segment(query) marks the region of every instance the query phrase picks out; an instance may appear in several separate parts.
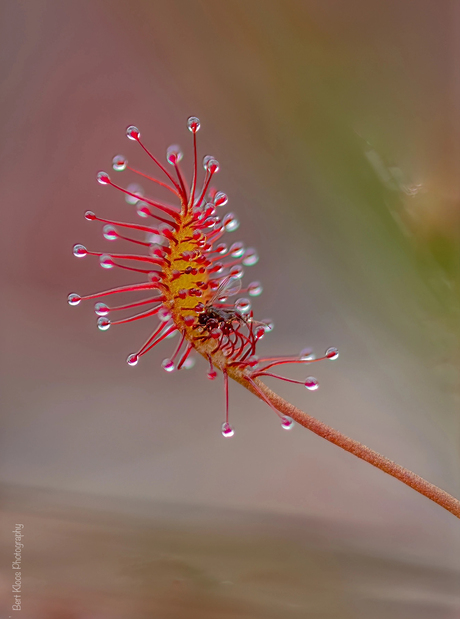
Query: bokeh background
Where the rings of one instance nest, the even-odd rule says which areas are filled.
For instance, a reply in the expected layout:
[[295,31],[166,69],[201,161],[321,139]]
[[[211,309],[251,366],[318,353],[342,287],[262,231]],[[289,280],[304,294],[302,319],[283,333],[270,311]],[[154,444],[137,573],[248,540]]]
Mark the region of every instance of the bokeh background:
[[460,434],[459,414],[460,130],[460,5],[453,0],[109,0],[7,0],[1,3],[1,95],[2,297],[1,570],[0,613],[11,616],[13,524],[24,523],[22,619],[226,618],[454,619],[460,617],[460,528],[457,519],[396,481],[299,427],[283,433],[273,412],[237,385],[231,385],[231,418],[236,430],[233,440],[222,439],[223,397],[220,381],[208,382],[202,359],[191,371],[168,375],[159,366],[173,343],[158,347],[134,369],[124,359],[144,341],[150,326],[143,321],[101,333],[97,330],[91,304],[72,310],[65,301],[68,292],[88,293],[124,282],[120,273],[102,271],[95,260],[76,261],[70,249],[77,241],[96,249],[108,246],[96,225],[83,220],[86,208],[114,220],[136,217],[121,195],[95,183],[96,170],[109,169],[112,156],[120,152],[141,168],[149,169],[148,161],[124,133],[128,123],[138,125],[148,146],[161,157],[171,142],[184,146],[184,170],[191,162],[191,139],[184,122],[192,113],[201,119],[200,154],[213,153],[221,163],[217,187],[227,192],[242,227],[230,237],[258,248],[261,259],[246,278],[262,280],[265,292],[254,304],[257,317],[272,317],[276,328],[259,346],[265,354],[293,353],[309,345],[319,354],[332,344],[340,349],[340,360],[314,367],[322,388],[314,394],[289,384],[276,385],[282,395],[305,410],[459,496]]

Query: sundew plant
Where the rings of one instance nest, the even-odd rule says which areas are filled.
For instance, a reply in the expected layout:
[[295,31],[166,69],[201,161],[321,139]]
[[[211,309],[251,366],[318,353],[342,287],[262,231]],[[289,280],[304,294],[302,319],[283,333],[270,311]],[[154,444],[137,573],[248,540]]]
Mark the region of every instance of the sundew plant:
[[[321,358],[315,358],[307,349],[296,356],[258,357],[257,344],[273,327],[270,321],[257,319],[251,308],[251,298],[261,295],[262,287],[257,280],[243,286],[244,267],[250,267],[258,262],[257,252],[238,241],[228,244],[225,235],[239,228],[237,217],[224,209],[228,201],[226,194],[213,188],[211,183],[219,170],[219,162],[209,154],[203,158],[204,174],[199,170],[196,138],[201,124],[197,117],[189,117],[187,124],[193,138],[193,168],[189,185],[180,166],[183,155],[178,145],[169,146],[166,154],[167,168],[145,146],[138,127],[128,126],[126,133],[128,138],[139,145],[161,174],[161,180],[131,167],[123,155],[113,157],[112,168],[116,173],[128,171],[168,190],[173,195],[172,203],[166,203],[146,195],[136,182],[124,188],[103,170],[96,175],[100,185],[113,187],[124,194],[128,203],[133,204],[144,223],[119,222],[99,217],[92,211],[85,212],[85,219],[103,223],[103,235],[108,242],[120,239],[130,242],[136,250],[132,253],[95,252],[80,244],[73,247],[75,257],[96,256],[104,269],[118,268],[130,271],[136,279],[142,281],[82,296],[75,293],[68,294],[68,304],[78,306],[82,300],[96,300],[95,307],[98,329],[105,331],[114,326],[142,319],[156,319],[156,325],[140,348],[128,356],[127,363],[133,367],[160,342],[178,333],[179,342],[172,354],[161,362],[164,371],[171,372],[190,368],[194,365],[193,352],[201,354],[208,363],[208,379],[214,380],[222,372],[225,395],[225,420],[222,425],[222,435],[228,439],[235,433],[229,422],[228,378],[235,380],[271,407],[278,416],[283,429],[290,430],[295,422],[400,480],[460,518],[460,501],[408,470],[300,410],[273,392],[262,379],[278,379],[302,385],[309,390],[318,389],[318,381],[311,375],[301,381],[278,375],[279,367],[292,364],[309,365],[320,361],[337,359],[339,355],[337,348],[329,347]],[[108,305],[105,301],[124,293],[132,293],[134,299],[125,305]]]

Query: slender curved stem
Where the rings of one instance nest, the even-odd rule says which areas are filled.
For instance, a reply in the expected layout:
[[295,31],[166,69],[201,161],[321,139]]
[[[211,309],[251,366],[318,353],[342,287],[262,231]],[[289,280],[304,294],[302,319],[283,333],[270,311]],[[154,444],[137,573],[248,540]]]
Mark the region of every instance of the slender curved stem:
[[[443,490],[407,469],[401,466],[364,445],[348,437],[299,409],[286,401],[266,386],[261,380],[256,378],[254,381],[267,399],[279,412],[292,418],[299,424],[325,439],[389,474],[428,498],[450,512],[460,519],[460,501]],[[262,400],[261,394],[246,380],[243,374],[231,374],[234,379]]]

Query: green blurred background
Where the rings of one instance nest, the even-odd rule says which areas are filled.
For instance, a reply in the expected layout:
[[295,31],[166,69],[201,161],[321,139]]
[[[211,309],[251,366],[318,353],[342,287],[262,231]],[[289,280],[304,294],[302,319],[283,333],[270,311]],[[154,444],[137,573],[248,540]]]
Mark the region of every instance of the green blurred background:
[[1,110],[3,122],[0,175],[3,215],[2,427],[0,465],[2,500],[0,610],[8,618],[11,607],[12,526],[24,522],[25,536],[22,619],[272,618],[454,619],[460,617],[460,528],[455,518],[416,493],[299,427],[283,433],[273,412],[236,385],[231,387],[231,418],[237,432],[231,441],[222,440],[223,398],[219,381],[207,381],[204,361],[189,372],[166,376],[159,365],[172,343],[154,351],[133,370],[124,359],[146,339],[149,327],[144,321],[100,334],[90,305],[73,311],[65,301],[70,290],[83,294],[131,280],[70,255],[76,241],[96,250],[107,245],[97,228],[82,218],[86,208],[110,219],[132,219],[124,198],[96,184],[95,171],[109,168],[112,156],[120,151],[139,167],[148,168],[145,158],[123,135],[127,124],[139,125],[146,143],[160,157],[171,142],[184,146],[184,170],[191,162],[191,142],[184,121],[192,114],[201,118],[200,154],[213,153],[222,164],[217,187],[227,192],[242,227],[230,237],[257,248],[262,259],[245,277],[262,281],[265,292],[254,304],[256,316],[273,318],[276,330],[260,344],[261,353],[287,354],[311,345],[318,354],[331,345],[340,348],[339,361],[314,367],[322,388],[313,394],[292,385],[276,385],[282,395],[305,410],[459,496],[460,224],[459,198],[460,5],[450,0],[243,0],[7,1],[1,4]]

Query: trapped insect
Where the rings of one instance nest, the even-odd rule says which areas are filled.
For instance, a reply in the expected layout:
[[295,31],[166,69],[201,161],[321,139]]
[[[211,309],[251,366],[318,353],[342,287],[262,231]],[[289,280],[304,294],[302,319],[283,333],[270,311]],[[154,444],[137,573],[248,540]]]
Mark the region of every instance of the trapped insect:
[[[241,326],[247,325],[248,321],[252,322],[252,311],[250,317],[244,315],[244,311],[250,309],[250,304],[248,300],[244,299],[240,299],[237,310],[236,305],[228,304],[223,302],[227,297],[236,294],[241,288],[241,280],[230,276],[222,282],[217,290],[206,304],[201,306],[197,306],[197,311],[201,311],[198,319],[198,323],[205,328],[208,333],[212,333],[223,334],[227,337],[236,336]],[[258,322],[264,330],[268,327]]]

